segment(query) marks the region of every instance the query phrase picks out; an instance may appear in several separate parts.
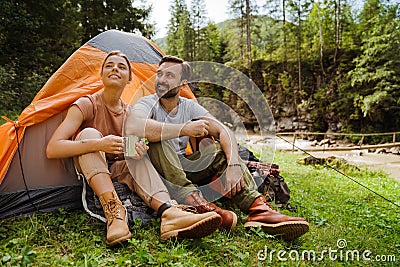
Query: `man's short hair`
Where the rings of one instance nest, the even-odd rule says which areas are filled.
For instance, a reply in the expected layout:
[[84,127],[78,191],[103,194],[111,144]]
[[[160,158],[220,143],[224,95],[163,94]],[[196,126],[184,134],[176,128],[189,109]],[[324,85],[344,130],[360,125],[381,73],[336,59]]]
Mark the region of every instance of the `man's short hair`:
[[191,76],[191,68],[189,64],[189,63],[178,57],[169,55],[165,55],[161,60],[160,59],[159,66],[164,63],[167,62],[169,62],[181,64],[182,68],[181,81],[184,80],[190,81],[189,80]]

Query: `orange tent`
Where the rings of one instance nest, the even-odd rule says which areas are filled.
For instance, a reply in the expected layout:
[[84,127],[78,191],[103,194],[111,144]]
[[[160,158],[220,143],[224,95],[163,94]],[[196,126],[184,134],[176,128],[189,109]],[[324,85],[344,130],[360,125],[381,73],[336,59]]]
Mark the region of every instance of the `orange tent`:
[[[51,77],[35,97],[30,105],[22,112],[17,121],[13,122],[8,122],[0,126],[0,219],[16,215],[33,213],[39,211],[52,211],[61,208],[80,208],[81,183],[77,179],[71,159],[49,160],[44,153],[47,143],[54,131],[62,121],[70,104],[83,95],[92,94],[102,89],[102,83],[100,77],[101,64],[109,51],[119,50],[127,55],[131,62],[133,74],[133,79],[123,92],[122,99],[128,103],[134,103],[142,96],[154,93],[153,77],[163,53],[154,43],[144,37],[115,30],[111,30],[100,34],[89,41],[72,54],[67,60]],[[187,88],[182,95],[189,98],[194,98],[193,93]]]

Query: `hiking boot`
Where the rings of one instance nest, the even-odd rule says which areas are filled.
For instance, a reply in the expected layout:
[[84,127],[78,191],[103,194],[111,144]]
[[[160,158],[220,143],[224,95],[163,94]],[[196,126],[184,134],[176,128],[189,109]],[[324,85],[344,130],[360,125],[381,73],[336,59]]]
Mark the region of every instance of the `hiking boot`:
[[217,213],[218,214],[222,217],[222,222],[220,228],[223,229],[228,230],[232,230],[236,227],[237,221],[237,215],[232,211],[222,209],[213,203],[209,202],[200,196],[198,192],[193,192],[187,196],[184,202],[186,204],[195,207],[197,212],[200,213],[210,212],[212,211]]
[[106,192],[100,195],[99,199],[103,208],[105,216],[107,220],[107,233],[106,244],[109,246],[113,246],[123,242],[132,237],[131,233],[128,226],[127,219],[127,213],[125,208],[122,204],[115,190],[111,192]]
[[209,235],[213,233],[220,226],[222,219],[217,213],[213,212],[209,212],[202,214],[196,214],[194,209],[190,207],[182,205],[177,205],[174,203],[171,207],[167,208],[161,215],[160,240],[166,240],[173,237],[176,237],[180,239],[185,238],[201,238]]
[[280,213],[272,209],[264,196],[259,196],[261,197],[257,197],[249,209],[249,215],[244,225],[245,228],[250,227],[261,227],[262,230],[267,233],[273,235],[281,236],[284,240],[291,240],[301,236],[306,233],[309,229],[309,224],[304,218],[287,216]]

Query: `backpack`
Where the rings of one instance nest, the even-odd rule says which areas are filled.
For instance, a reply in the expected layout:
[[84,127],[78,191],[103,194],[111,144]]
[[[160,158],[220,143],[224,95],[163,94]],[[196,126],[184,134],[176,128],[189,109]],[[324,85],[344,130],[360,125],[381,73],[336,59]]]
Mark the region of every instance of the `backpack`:
[[267,201],[271,202],[275,201],[278,207],[287,209],[292,211],[296,211],[288,202],[290,198],[290,190],[283,178],[280,174],[279,166],[278,164],[268,163],[261,162],[251,151],[242,145],[238,145],[239,155],[241,159],[245,161],[249,170],[252,175],[255,182],[260,193],[266,196]]

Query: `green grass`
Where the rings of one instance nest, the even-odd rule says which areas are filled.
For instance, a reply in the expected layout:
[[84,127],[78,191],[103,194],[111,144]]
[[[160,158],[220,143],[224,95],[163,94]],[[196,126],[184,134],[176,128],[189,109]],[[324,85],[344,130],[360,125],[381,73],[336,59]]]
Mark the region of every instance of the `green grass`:
[[[246,216],[237,210],[239,221],[237,229],[229,233],[218,231],[212,235],[201,240],[185,240],[180,242],[173,240],[162,243],[159,239],[159,221],[153,221],[150,225],[144,226],[138,223],[131,228],[133,237],[129,242],[118,248],[107,248],[105,244],[106,227],[104,223],[90,217],[82,211],[61,211],[51,214],[43,214],[0,222],[0,265],[7,266],[177,266],[400,266],[400,223],[399,208],[331,169],[322,166],[300,165],[295,162],[301,155],[277,152],[274,161],[280,165],[281,173],[291,190],[291,204],[297,207],[297,212],[281,211],[284,213],[307,218],[310,223],[310,231],[292,243],[277,239],[258,230],[246,231],[243,226]],[[400,185],[382,172],[363,170],[339,162],[335,166],[354,179],[400,205]],[[367,256],[373,259],[377,256],[389,258],[393,254],[398,261],[392,262],[363,261],[362,254],[366,249],[372,252]],[[315,251],[316,259],[301,260],[301,254]],[[359,261],[349,255],[346,261],[346,252],[360,253]],[[342,245],[344,239],[347,245],[339,250],[337,244]],[[329,259],[329,249],[338,251],[331,254],[333,260]],[[278,251],[282,250],[280,256],[287,261],[279,260]],[[324,250],[328,251],[323,256],[323,260],[319,259]],[[298,254],[300,260],[290,260]]]
[[18,119],[19,113],[12,111],[5,111],[0,109],[0,125],[1,125],[7,122],[7,120],[3,119],[2,116],[4,116],[11,120],[16,120]]

